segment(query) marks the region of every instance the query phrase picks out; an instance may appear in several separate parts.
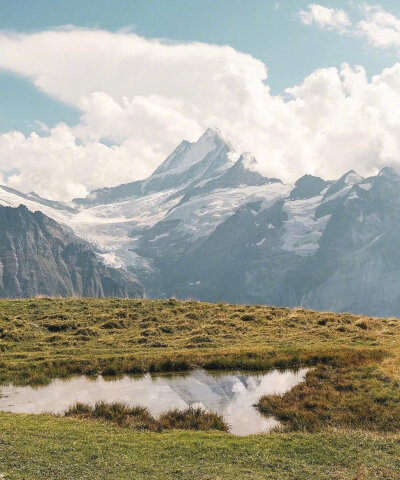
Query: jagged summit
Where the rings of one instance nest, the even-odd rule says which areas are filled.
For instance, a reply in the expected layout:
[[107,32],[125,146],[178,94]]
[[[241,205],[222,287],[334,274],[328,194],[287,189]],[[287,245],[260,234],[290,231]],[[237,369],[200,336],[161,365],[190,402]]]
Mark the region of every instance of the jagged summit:
[[334,196],[340,192],[344,193],[348,191],[354,185],[365,179],[353,170],[350,170],[340,177],[337,181],[333,181],[328,189],[324,195],[324,199]]
[[154,172],[151,176],[155,176],[167,173],[178,173],[191,167],[195,164],[202,161],[210,153],[225,147],[229,149],[229,145],[223,140],[216,129],[208,128],[196,142],[191,143],[187,141],[183,141],[166,159]]
[[[223,175],[213,181],[214,188],[231,188],[241,186],[251,186],[262,185],[268,183],[270,179],[261,175],[257,170],[257,162],[254,156],[247,152],[244,152],[239,158]],[[211,182],[210,182],[205,185],[210,186]]]
[[[209,129],[194,143],[183,141],[159,168],[145,180],[93,192],[81,205],[80,209],[72,212],[55,208],[34,194],[26,195],[0,187],[0,204],[15,206],[23,203],[32,211],[39,210],[63,225],[68,225],[74,233],[93,244],[107,265],[124,268],[135,274],[144,285],[147,296],[156,298],[174,295],[183,298],[251,304],[299,305],[325,311],[346,311],[375,315],[400,316],[400,285],[397,280],[400,264],[397,246],[400,238],[400,177],[393,167],[383,168],[379,174],[365,179],[352,170],[335,180],[328,181],[313,175],[303,175],[293,186],[259,174],[255,158],[249,153],[237,154],[215,129]],[[17,255],[20,268],[27,259],[23,248]],[[3,261],[13,268],[8,248]],[[69,256],[70,265],[77,265]]]
[[363,180],[364,177],[360,176],[358,173],[353,170],[351,170],[347,172],[339,179],[339,182],[341,182],[347,185],[352,185],[362,180]]
[[117,201],[134,196],[142,196],[154,192],[182,189],[197,182],[204,182],[217,177],[234,164],[228,155],[231,150],[230,145],[222,139],[218,131],[211,128],[206,130],[200,138],[195,142],[182,141],[178,146],[154,172],[145,180],[132,182],[115,187],[101,189],[93,191],[84,199],[73,199],[76,204],[85,206]]
[[219,129],[215,127],[210,127],[206,129],[206,130],[202,135],[200,138],[200,139],[211,138],[218,138],[222,139],[222,137],[221,133]]
[[295,182],[295,188],[291,191],[290,196],[292,200],[312,198],[313,197],[320,194],[325,187],[330,183],[319,177],[308,174],[306,174]]
[[393,167],[383,167],[379,172],[377,176],[380,177],[382,177],[391,178],[400,176],[400,171],[397,169]]

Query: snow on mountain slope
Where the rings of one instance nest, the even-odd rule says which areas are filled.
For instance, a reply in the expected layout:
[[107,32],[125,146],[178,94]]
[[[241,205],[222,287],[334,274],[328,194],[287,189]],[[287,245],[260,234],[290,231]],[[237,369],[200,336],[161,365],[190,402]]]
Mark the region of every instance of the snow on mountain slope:
[[[262,185],[268,181],[257,173],[247,169],[241,160],[234,161],[238,156],[227,143],[222,140],[216,130],[209,129],[195,143],[183,142],[175,150],[148,179],[119,187],[97,191],[89,195],[90,202],[78,201],[79,211],[67,221],[78,235],[95,244],[104,255],[105,259],[125,268],[151,269],[151,259],[144,259],[136,254],[135,250],[143,235],[160,223],[167,222],[175,228],[175,236],[189,238],[193,242],[208,235],[241,205],[257,197],[267,203],[288,193],[292,187],[278,182]],[[154,238],[148,237],[157,246],[160,240],[166,241],[166,235],[159,236],[155,227]],[[243,176],[243,182],[238,182],[236,165],[240,165],[239,173]],[[134,193],[126,198],[130,188],[134,188]],[[184,196],[189,196],[185,202],[180,202]],[[211,183],[211,187],[204,189],[202,187]],[[232,168],[232,174],[225,175]],[[103,197],[107,200],[99,203]],[[138,188],[140,182],[140,193]]]
[[140,258],[134,252],[136,238],[142,231],[150,228],[159,221],[163,219],[169,210],[179,202],[180,197],[169,201],[169,197],[177,191],[170,191],[155,193],[140,197],[135,197],[118,202],[102,205],[97,205],[80,211],[70,220],[69,224],[76,234],[95,245],[104,255],[104,260],[112,265],[125,268],[133,267],[149,270],[149,261]]
[[285,203],[284,211],[288,214],[288,218],[285,224],[285,232],[283,236],[283,249],[294,252],[303,256],[308,256],[313,254],[318,248],[318,241],[322,234],[331,215],[326,215],[315,219],[315,214],[318,207],[321,203],[324,196],[320,195],[309,199],[289,200]]
[[74,216],[74,210],[68,206],[62,207],[62,203],[56,202],[61,207],[57,208],[47,205],[45,200],[38,196],[36,197],[31,194],[24,194],[8,187],[4,186],[0,186],[0,205],[4,206],[8,206],[16,208],[23,204],[32,212],[39,211],[61,223],[68,225]]
[[303,176],[293,185],[282,184],[278,179],[268,179],[257,172],[256,160],[249,154],[239,155],[213,130],[208,130],[196,143],[182,142],[148,179],[115,187],[96,190],[85,199],[78,199],[70,206],[40,198],[35,194],[25,194],[0,186],[0,205],[16,206],[23,204],[33,211],[39,210],[60,223],[67,225],[80,237],[92,243],[105,262],[114,267],[122,267],[136,274],[144,285],[148,296],[162,297],[174,295],[216,301],[221,300],[249,303],[269,303],[279,305],[302,305],[323,309],[387,315],[400,315],[400,283],[396,281],[400,265],[398,244],[400,237],[400,176],[390,168],[385,168],[376,176],[364,179],[351,170],[336,180],[326,180],[310,175]]
[[[279,180],[265,178],[255,171],[256,160],[249,154],[239,157],[214,129],[209,129],[194,143],[182,142],[148,179],[112,188],[97,190],[75,203],[75,208],[42,199],[35,194],[25,194],[0,186],[0,204],[14,206],[23,204],[33,211],[39,210],[58,222],[69,226],[78,235],[93,244],[103,256],[104,260],[114,266],[126,268],[136,268],[152,271],[152,258],[144,258],[134,252],[144,235],[154,248],[168,247],[183,240],[193,243],[208,236],[243,204],[260,200],[263,209],[296,191],[296,197],[303,195],[306,187],[307,196],[313,195],[316,183],[321,187],[324,181],[315,177],[300,179],[295,186],[282,184]],[[286,199],[284,209],[288,217],[282,237],[283,249],[305,256],[310,255],[318,248],[318,241],[330,215],[315,218],[316,210],[321,203],[345,194],[355,182],[363,180],[353,172],[349,172],[336,182],[329,184],[321,194],[307,198]],[[166,223],[170,230],[169,234],[159,232]]]
[[241,205],[258,200],[262,201],[265,208],[271,203],[286,195],[290,192],[291,186],[286,185],[279,183],[273,183],[261,186],[248,186],[244,185],[237,188],[231,188],[219,189],[206,195],[197,196],[173,210],[164,218],[167,220],[175,220],[179,221],[179,229],[184,233],[189,235],[193,241],[208,235],[221,223],[236,211]]

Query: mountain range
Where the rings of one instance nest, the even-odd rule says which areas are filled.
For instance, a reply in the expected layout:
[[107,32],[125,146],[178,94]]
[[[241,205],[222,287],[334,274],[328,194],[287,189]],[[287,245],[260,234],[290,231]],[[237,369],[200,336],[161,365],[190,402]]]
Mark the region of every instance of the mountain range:
[[[25,224],[1,239],[3,277],[6,254],[11,251],[27,272],[31,271],[30,259],[22,247],[11,249],[8,237],[25,245],[32,238],[32,222],[51,224],[44,236],[47,242],[62,231],[62,239],[56,248],[58,253],[70,243],[83,245],[92,262],[102,271],[100,279],[113,272],[115,283],[111,289],[103,287],[52,289],[50,284],[44,293],[37,285],[18,290],[17,282],[0,285],[0,296],[28,296],[32,294],[63,295],[104,295],[194,298],[199,300],[296,306],[340,312],[344,311],[382,316],[400,316],[400,175],[391,168],[384,168],[377,175],[365,178],[351,171],[332,181],[306,174],[293,184],[286,184],[275,178],[267,178],[258,172],[256,159],[249,153],[238,155],[216,130],[209,129],[194,143],[183,141],[147,179],[93,191],[85,198],[78,198],[67,204],[44,199],[34,193],[25,194],[6,187],[0,187],[0,205],[13,208],[1,212],[1,226],[16,208],[20,216],[34,216]],[[65,268],[55,261],[49,268],[64,279]],[[76,257],[63,263],[75,271],[78,265]],[[13,223],[9,222],[6,230],[12,229]]]

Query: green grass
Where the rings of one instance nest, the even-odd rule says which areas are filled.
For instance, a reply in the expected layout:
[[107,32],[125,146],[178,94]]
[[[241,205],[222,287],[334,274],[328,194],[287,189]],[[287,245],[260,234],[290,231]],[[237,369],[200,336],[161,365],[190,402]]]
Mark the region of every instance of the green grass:
[[224,433],[187,432],[179,431],[158,434],[146,432],[142,433],[109,424],[37,415],[13,415],[0,413],[0,472],[6,480],[159,480],[268,480],[398,480],[400,469],[400,437],[345,431],[330,431],[312,434],[295,433],[237,437]]
[[[125,425],[111,425],[112,418],[80,411],[80,419],[0,414],[0,473],[7,479],[174,479],[291,479],[352,479],[400,479],[400,320],[271,307],[200,303],[195,301],[102,299],[44,299],[0,300],[0,382],[44,384],[54,377],[65,377],[72,374],[116,374],[181,370],[196,368],[262,370],[274,367],[314,366],[306,376],[306,381],[281,396],[265,396],[258,401],[261,412],[277,416],[283,423],[284,431],[241,438],[225,433],[186,432],[182,431],[139,432]],[[166,420],[169,427],[194,428],[178,411]]]

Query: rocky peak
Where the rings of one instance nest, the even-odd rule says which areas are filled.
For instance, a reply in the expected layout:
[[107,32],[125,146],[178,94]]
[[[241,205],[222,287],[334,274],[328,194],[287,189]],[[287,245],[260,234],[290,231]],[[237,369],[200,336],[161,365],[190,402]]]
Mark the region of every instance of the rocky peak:
[[311,198],[320,194],[325,187],[330,183],[319,177],[308,174],[306,174],[295,182],[295,188],[291,191],[290,196],[290,200],[304,199]]

